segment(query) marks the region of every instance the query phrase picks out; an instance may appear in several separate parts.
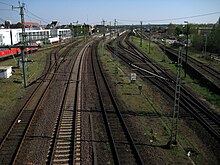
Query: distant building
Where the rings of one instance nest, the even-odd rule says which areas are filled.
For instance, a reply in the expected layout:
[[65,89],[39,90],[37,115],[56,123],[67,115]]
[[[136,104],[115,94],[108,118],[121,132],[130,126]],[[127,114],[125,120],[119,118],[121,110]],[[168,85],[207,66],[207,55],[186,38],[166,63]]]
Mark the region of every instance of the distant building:
[[198,34],[201,35],[209,33],[212,31],[213,27],[199,27],[198,30]]
[[46,27],[46,29],[53,29],[58,27],[59,23],[58,21],[52,21],[52,23],[48,24]]
[[40,30],[41,28],[40,29],[40,24],[36,22],[25,22],[23,23],[25,27],[26,28],[30,30]]

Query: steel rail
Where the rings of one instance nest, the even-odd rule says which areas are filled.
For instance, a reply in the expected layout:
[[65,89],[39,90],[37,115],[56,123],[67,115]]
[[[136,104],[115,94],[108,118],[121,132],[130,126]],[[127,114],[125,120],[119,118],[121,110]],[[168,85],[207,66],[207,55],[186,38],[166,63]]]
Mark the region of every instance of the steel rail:
[[[191,95],[188,91],[186,91],[184,87],[183,89],[182,87],[184,94],[181,95],[183,98],[181,102],[181,106],[185,107],[197,120],[204,126],[205,126],[219,141],[220,137],[219,131],[216,130],[212,125],[213,124],[209,124],[210,122],[202,116],[201,115],[199,112],[202,112],[204,116],[204,114],[218,125],[218,129],[220,125],[219,122],[219,118],[217,117],[201,103],[197,100],[195,101],[193,102],[189,100],[191,99],[193,99],[195,100],[195,97]],[[160,86],[163,85],[165,85],[170,88],[171,91],[175,90],[173,89],[175,88],[171,86],[164,82],[163,80],[159,79],[157,80],[161,82],[161,85],[160,85],[156,83],[159,83],[154,81],[156,80],[148,79],[155,84],[163,91],[172,98],[174,97],[162,87]],[[125,58],[122,54],[119,53],[121,59],[126,63],[132,67],[132,61],[129,61],[131,60]],[[142,71],[139,70],[139,73],[143,75]],[[114,49],[115,48],[109,47],[107,48],[112,49]],[[114,50],[111,50],[112,53],[114,53]],[[195,108],[198,110],[197,112],[195,109]],[[190,99],[188,97],[190,96]],[[169,78],[171,78],[170,76]],[[173,81],[175,81],[174,79]],[[189,101],[186,101],[187,100]]]
[[[22,145],[24,141],[26,135],[30,127],[32,121],[43,99],[44,98],[47,91],[48,90],[52,80],[55,75],[52,75],[47,85],[41,95],[41,97],[37,102],[33,111],[27,110],[26,109],[31,102],[31,101],[39,91],[45,82],[41,81],[35,89],[34,91],[25,103],[21,109],[13,122],[9,128],[2,141],[1,140],[0,148],[1,156],[5,155],[7,152],[7,156],[3,158],[3,156],[1,159],[2,163],[10,164],[14,164],[20,151]],[[50,64],[51,66],[49,66],[47,71],[50,71],[53,67],[54,71],[56,70],[55,65],[56,67],[55,62],[52,66],[51,64],[51,60],[50,59]],[[16,142],[17,145],[15,145],[8,150],[7,147],[11,147],[10,146],[11,142],[10,138],[11,139],[15,140],[12,142]],[[17,139],[13,138],[14,134],[15,136],[16,134],[20,134],[19,135]],[[46,75],[45,74],[44,80],[47,76],[51,76],[50,74]],[[5,143],[8,141],[9,145],[9,146]],[[23,127],[19,129],[15,127]],[[61,61],[60,61],[59,65],[63,62]],[[55,49],[53,52],[57,50]],[[23,119],[22,117],[24,114]],[[25,116],[25,115],[27,115],[29,116]],[[9,137],[12,136],[12,138]]]
[[[93,70],[95,77],[100,100],[102,111],[103,109],[103,115],[105,120],[106,126],[107,131],[108,129],[108,134],[112,145],[111,146],[115,162],[115,164],[120,164],[121,162],[117,148],[114,138],[113,133],[111,127],[110,128],[111,123],[109,120],[108,114],[105,109],[103,97],[100,85],[98,82],[97,70],[95,70],[94,65],[95,65],[94,63],[96,62],[98,66],[98,69],[104,82],[106,88],[109,94],[112,104],[114,108],[125,133],[127,139],[129,144],[131,147],[135,159],[137,164],[144,164],[136,146],[130,132],[129,131],[127,126],[120,111],[118,107],[119,107],[111,91],[108,83],[106,79],[102,68],[97,56],[97,52],[93,52],[96,56],[97,62],[93,60]],[[97,44],[94,50],[97,51]],[[92,58],[94,56],[93,54]]]

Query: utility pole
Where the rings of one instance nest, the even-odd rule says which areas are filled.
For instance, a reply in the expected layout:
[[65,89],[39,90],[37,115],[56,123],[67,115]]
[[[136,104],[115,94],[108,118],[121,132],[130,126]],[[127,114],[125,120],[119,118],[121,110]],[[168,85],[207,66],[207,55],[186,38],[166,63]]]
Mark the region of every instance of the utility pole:
[[72,39],[72,43],[74,39],[74,30],[73,25],[74,24],[70,23],[71,33]]
[[104,50],[105,36],[105,22],[106,21],[102,20],[103,30],[103,34],[102,47],[102,53],[104,56]]
[[[115,41],[115,61],[118,55],[118,39],[119,33],[118,35],[119,32],[117,24],[117,20],[115,18],[115,30],[116,34],[115,38],[116,36]],[[114,74],[115,72],[115,78],[117,82],[118,67],[118,65],[116,62],[115,64],[115,69]]]
[[139,30],[141,30],[140,43],[140,47],[142,47],[142,21],[140,21],[141,25],[141,29]]
[[102,20],[103,30],[103,37],[105,37],[105,20]]
[[178,126],[179,110],[180,97],[181,81],[181,75],[182,59],[182,47],[180,47],[179,50],[178,60],[177,67],[177,75],[176,82],[175,95],[174,106],[172,118],[171,132],[170,141],[166,144],[170,147],[172,144],[175,145],[177,144],[177,132]]
[[26,67],[24,55],[25,43],[25,36],[26,38],[25,34],[25,30],[24,19],[24,13],[25,5],[24,3],[20,4],[19,2],[19,7],[11,7],[14,8],[19,8],[20,10],[21,19],[22,29],[22,39],[21,43],[22,43],[21,49],[21,53],[22,63],[23,74],[24,88],[28,87],[27,86],[27,82]]
[[85,43],[86,39],[85,28],[85,24],[84,22],[83,28],[84,40]]
[[73,28],[74,36],[76,36],[77,39],[78,34],[77,30],[78,32],[78,20],[75,22],[72,23],[75,24],[75,28]]
[[116,39],[115,46],[115,56],[117,56],[118,52],[117,43],[117,41],[118,43],[117,38],[118,31],[117,22],[115,18],[115,23],[114,23],[116,35],[115,37],[116,37],[115,41]]
[[115,35],[116,33],[115,37],[117,37],[117,35],[116,24],[117,22],[115,18],[114,23]]
[[132,30],[131,28],[132,32],[132,43],[133,41],[133,34],[134,36],[133,31],[134,31],[133,28],[133,23],[132,25]]
[[148,52],[150,55],[150,48],[151,36],[151,32],[150,23],[149,25],[149,52]]
[[187,36],[186,47],[186,51],[185,64],[185,73],[184,77],[186,78],[187,62],[188,54],[188,41],[189,29],[188,25],[189,27],[188,22],[189,21],[184,21],[184,23],[186,23],[187,32]]
[[41,46],[30,46],[26,45],[26,37],[24,21],[24,13],[25,5],[24,3],[20,4],[19,2],[19,7],[16,7],[12,6],[12,9],[20,9],[21,20],[22,28],[21,41],[21,45],[10,45],[0,46],[0,48],[9,48],[7,49],[14,48],[20,48],[21,50],[21,57],[23,76],[23,80],[24,88],[28,87],[27,86],[27,72],[26,63],[29,62],[33,62],[32,60],[28,60],[28,59],[24,57],[24,52],[25,48],[36,48]]
[[207,47],[207,34],[205,34],[205,51],[204,49],[205,53],[205,58],[207,58],[207,55],[206,57],[207,53],[206,49]]
[[112,36],[112,32],[111,21],[109,23],[110,35],[110,39]]

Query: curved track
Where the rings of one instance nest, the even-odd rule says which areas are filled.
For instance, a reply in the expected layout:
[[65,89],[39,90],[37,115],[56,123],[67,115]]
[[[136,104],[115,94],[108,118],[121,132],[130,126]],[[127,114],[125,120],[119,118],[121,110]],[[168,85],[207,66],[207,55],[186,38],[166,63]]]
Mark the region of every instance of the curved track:
[[[60,50],[57,49],[53,50],[50,56],[50,61],[48,69],[46,74],[42,76],[42,79],[34,91],[25,103],[19,112],[19,113],[9,128],[7,132],[3,138],[0,144],[0,160],[1,164],[15,164],[18,155],[24,141],[27,133],[29,130],[35,115],[38,113],[39,108],[41,104],[44,100],[44,98],[49,90],[49,88],[51,85],[56,76],[55,72],[56,73],[69,51],[71,50],[72,44],[70,44],[62,54],[58,56],[57,52]],[[60,57],[63,60],[59,60]]]
[[[208,65],[201,62],[189,56],[187,56],[187,65],[186,62],[186,55],[184,54],[182,55],[183,59],[183,65],[185,65],[185,68],[188,74],[189,74],[193,77],[196,77],[199,81],[200,79],[200,83],[207,87],[215,93],[218,94],[220,93],[220,73]],[[171,48],[167,47],[162,44],[158,42],[159,43],[156,43],[168,56],[171,60],[177,61],[178,55],[178,51]],[[145,38],[146,38],[145,34],[144,37]]]
[[[119,45],[119,46],[123,52],[129,53],[129,56],[124,53],[120,52],[118,53],[118,57],[127,64],[131,67],[137,69],[138,73],[142,75],[143,76],[149,75],[149,72],[151,77],[147,79],[152,82],[154,84],[173,100],[174,100],[175,85],[175,81],[174,76],[170,75],[166,72],[159,66],[146,56],[141,53],[135,46],[128,42],[126,42],[132,50],[132,51],[129,50],[120,44]],[[204,106],[202,102],[200,102],[198,98],[192,94],[191,93],[188,89],[182,86],[181,91],[181,106],[190,113],[218,140],[220,140],[220,121],[218,116],[214,114],[205,106]],[[112,53],[116,52],[112,46],[108,46],[108,48]],[[122,36],[121,39],[123,38]]]

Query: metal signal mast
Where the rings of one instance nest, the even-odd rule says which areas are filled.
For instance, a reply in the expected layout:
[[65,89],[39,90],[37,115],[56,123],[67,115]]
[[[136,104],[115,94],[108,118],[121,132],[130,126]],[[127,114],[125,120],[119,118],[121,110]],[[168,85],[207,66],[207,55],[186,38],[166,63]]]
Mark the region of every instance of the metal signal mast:
[[8,45],[4,46],[0,46],[0,48],[20,48],[21,50],[21,58],[22,62],[23,78],[24,88],[28,87],[27,86],[27,76],[26,63],[29,62],[33,62],[28,60],[24,58],[24,52],[25,48],[32,48],[41,47],[39,46],[28,46],[26,43],[25,24],[24,26],[24,13],[25,5],[24,3],[20,4],[19,2],[19,7],[13,7],[12,5],[12,9],[18,8],[19,9],[20,9],[21,20],[22,28],[21,45],[11,45],[13,46]]
[[24,12],[25,6],[24,8],[25,4],[24,3],[20,4],[19,2],[19,7],[13,7],[12,5],[13,10],[15,8],[19,8],[20,10],[21,19],[22,29],[22,41],[21,39],[22,46],[20,47],[21,49],[21,55],[22,63],[23,75],[24,87],[27,87],[27,83],[26,68],[24,56],[25,42],[25,37],[26,39],[25,35],[25,31],[24,18]]
[[177,67],[177,74],[176,83],[175,94],[174,107],[172,116],[172,120],[171,133],[170,140],[167,145],[170,147],[170,145],[174,144],[175,146],[177,143],[177,138],[178,126],[179,110],[180,97],[181,81],[181,75],[182,59],[182,47],[180,47],[179,50],[178,60]]

